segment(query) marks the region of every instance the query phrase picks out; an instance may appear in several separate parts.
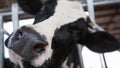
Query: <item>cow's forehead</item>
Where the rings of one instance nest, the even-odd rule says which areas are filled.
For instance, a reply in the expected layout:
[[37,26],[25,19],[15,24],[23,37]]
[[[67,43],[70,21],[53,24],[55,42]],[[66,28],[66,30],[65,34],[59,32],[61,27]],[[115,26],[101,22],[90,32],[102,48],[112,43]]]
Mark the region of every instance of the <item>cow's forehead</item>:
[[61,0],[59,2],[58,0],[57,6],[56,6],[54,14],[47,19],[41,22],[40,22],[34,26],[41,25],[39,26],[46,25],[52,25],[56,26],[56,24],[58,28],[59,27],[62,25],[69,24],[67,23],[73,22],[81,18],[84,18],[86,21],[87,15],[85,14],[85,10],[84,12],[82,5],[78,2],[73,2]]

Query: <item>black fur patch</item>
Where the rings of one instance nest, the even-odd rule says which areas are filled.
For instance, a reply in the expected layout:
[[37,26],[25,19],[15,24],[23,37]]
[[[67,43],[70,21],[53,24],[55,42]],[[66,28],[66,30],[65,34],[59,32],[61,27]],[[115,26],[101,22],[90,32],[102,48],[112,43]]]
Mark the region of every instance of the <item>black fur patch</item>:
[[34,23],[32,24],[35,24],[44,20],[45,20],[54,14],[55,8],[57,4],[57,0],[50,0],[46,3],[45,3],[42,9],[40,9],[40,11],[36,14]]
[[81,38],[82,40],[83,36],[84,38],[86,34],[84,33],[87,33],[87,29],[86,31],[87,27],[86,24],[83,18],[79,19],[77,21],[69,23],[71,24],[67,24],[65,25],[60,27],[60,29],[57,29],[55,32],[55,34],[53,38],[52,43],[53,54],[52,58],[54,61],[56,65],[60,65],[61,67],[61,65],[69,54],[70,54],[75,47],[77,42],[78,42],[78,39]]
[[42,7],[42,2],[41,4],[40,0],[18,0],[18,3],[23,10],[27,13],[28,13],[35,15],[39,10],[40,12],[40,10]]

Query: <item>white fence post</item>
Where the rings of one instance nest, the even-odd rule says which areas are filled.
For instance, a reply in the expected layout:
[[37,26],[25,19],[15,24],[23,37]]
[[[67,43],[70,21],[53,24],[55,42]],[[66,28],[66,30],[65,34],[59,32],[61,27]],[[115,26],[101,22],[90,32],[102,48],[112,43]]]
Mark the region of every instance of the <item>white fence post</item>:
[[82,53],[82,45],[77,44],[79,45],[77,45],[78,54],[79,58],[80,68],[84,68],[84,65]]
[[0,16],[0,68],[3,68],[3,63],[4,51],[4,47],[3,44],[4,46],[3,39],[3,16]]
[[19,15],[18,10],[19,10],[18,7],[18,3],[14,2],[16,3],[13,3],[11,8],[12,10],[12,18],[13,26],[13,30],[16,30],[19,26],[19,17],[18,13]]

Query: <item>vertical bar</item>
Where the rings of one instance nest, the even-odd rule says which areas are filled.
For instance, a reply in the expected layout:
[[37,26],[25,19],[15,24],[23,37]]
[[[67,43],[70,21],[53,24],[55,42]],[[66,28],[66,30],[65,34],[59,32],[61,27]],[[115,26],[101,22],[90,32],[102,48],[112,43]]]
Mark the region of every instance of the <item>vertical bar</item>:
[[13,3],[12,6],[12,18],[13,26],[13,30],[16,30],[19,26],[19,22],[18,9],[18,4],[17,3]]
[[78,44],[77,47],[79,58],[80,68],[84,68],[84,66],[82,54],[82,46]]
[[94,7],[93,0],[87,0],[87,6],[89,14],[89,17],[92,22],[96,28],[97,30],[104,31],[96,22],[94,12],[95,14],[94,9]]
[[[90,18],[92,22],[96,28],[96,29],[100,31],[104,31],[104,29],[103,29],[98,25],[97,24],[95,20],[95,16],[94,13],[95,15],[94,10],[93,0],[87,0],[87,5],[89,13]],[[101,60],[101,64],[103,68],[107,68],[107,66],[104,54],[99,54]]]
[[4,51],[4,47],[3,44],[4,46],[3,41],[3,29],[2,31],[3,27],[3,18],[4,17],[0,16],[0,68],[3,68],[3,63]]
[[99,54],[101,63],[102,64],[102,68],[108,68],[107,65],[107,63],[106,63],[104,54]]

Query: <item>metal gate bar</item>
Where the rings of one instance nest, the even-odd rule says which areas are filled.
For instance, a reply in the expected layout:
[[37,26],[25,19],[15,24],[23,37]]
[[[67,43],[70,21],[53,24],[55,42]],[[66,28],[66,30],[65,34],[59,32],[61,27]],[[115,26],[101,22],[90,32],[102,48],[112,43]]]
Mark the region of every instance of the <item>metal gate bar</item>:
[[108,68],[107,65],[106,60],[104,54],[99,54],[101,63],[102,64],[102,68]]
[[3,39],[3,16],[0,16],[0,68],[3,68],[3,63],[4,51],[4,47],[3,44],[4,46]]
[[[94,9],[93,0],[87,0],[87,4],[89,15],[90,13],[89,17],[92,22],[94,25],[97,31],[104,31],[104,29],[99,26],[96,22],[94,12],[95,14]],[[100,54],[99,54],[101,62],[101,64],[102,68],[107,68],[107,66],[105,58],[104,53]]]
[[19,26],[19,19],[18,14],[19,16],[18,11],[18,4],[17,3],[13,3],[12,6],[12,18],[13,26],[13,30],[16,30]]
[[77,46],[78,54],[79,58],[80,68],[84,68],[84,64],[82,54],[82,45],[78,44]]

